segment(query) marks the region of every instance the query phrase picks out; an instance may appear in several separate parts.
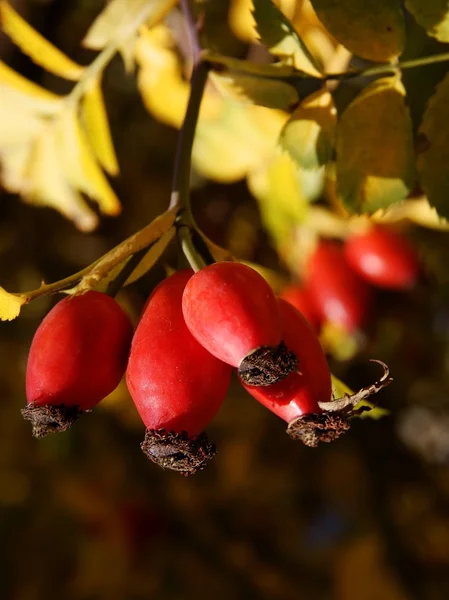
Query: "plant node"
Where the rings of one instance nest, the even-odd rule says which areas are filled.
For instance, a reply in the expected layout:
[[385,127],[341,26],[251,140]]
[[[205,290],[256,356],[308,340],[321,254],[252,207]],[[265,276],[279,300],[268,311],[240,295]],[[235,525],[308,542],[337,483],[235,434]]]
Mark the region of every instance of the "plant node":
[[285,378],[294,370],[298,368],[298,360],[295,354],[286,347],[285,343],[282,340],[277,347],[263,346],[258,348],[242,359],[238,369],[238,374],[242,381],[248,385],[259,386],[269,386]]
[[197,436],[189,436],[185,430],[180,434],[173,431],[168,431],[164,429],[153,429],[147,428],[145,438],[141,445],[142,450],[150,460],[165,469],[169,469],[180,472],[182,475],[189,476],[204,468],[209,461],[217,452],[215,445],[208,440],[207,436],[203,433]]
[[64,432],[85,412],[90,412],[81,410],[78,406],[54,405],[39,405],[33,402],[24,407],[21,411],[23,418],[30,421],[32,425],[32,433],[34,437],[41,438],[52,433]]

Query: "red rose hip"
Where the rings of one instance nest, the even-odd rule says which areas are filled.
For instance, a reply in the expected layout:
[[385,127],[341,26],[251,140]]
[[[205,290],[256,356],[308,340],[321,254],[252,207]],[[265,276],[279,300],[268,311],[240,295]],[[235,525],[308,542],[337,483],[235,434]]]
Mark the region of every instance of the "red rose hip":
[[125,371],[133,330],[127,315],[112,297],[98,291],[89,291],[85,294],[64,298],[48,313],[36,331],[29,353],[26,374],[26,391],[28,406],[21,411],[24,417],[32,422],[34,435],[39,438],[49,433],[67,429],[82,412],[92,408],[117,387]]
[[242,264],[233,262],[221,262],[208,266],[196,273],[189,281],[183,294],[182,307],[186,324],[196,340],[214,356],[232,366],[238,367],[239,375],[249,385],[269,385],[287,376],[297,366],[297,360],[293,353],[287,349],[281,337],[281,323],[277,299],[272,289],[262,276],[253,269]]
[[282,298],[278,300],[282,318],[284,337],[299,359],[300,371],[291,373],[286,379],[267,387],[256,387],[243,384],[247,391],[265,407],[288,423],[287,433],[292,439],[301,440],[304,444],[314,447],[320,442],[329,442],[334,440],[350,428],[348,417],[359,413],[362,409],[355,408],[361,401],[378,392],[391,382],[387,366],[380,361],[373,361],[380,363],[384,369],[384,375],[380,380],[369,386],[363,388],[351,396],[347,395],[336,400],[332,398],[331,376],[324,353],[317,336],[301,313]]
[[364,233],[347,238],[344,248],[344,252],[347,262],[360,276],[373,285],[384,288],[396,290],[405,290],[414,286],[419,276],[419,261],[415,250],[404,237],[394,231],[382,226],[374,226]]
[[306,269],[306,285],[315,306],[322,320],[333,324],[348,332],[352,332],[360,328],[365,322],[370,310],[372,301],[372,292],[367,283],[358,277],[345,260],[342,250],[336,243],[321,241],[308,261]]
[[299,311],[306,319],[315,331],[319,331],[320,325],[320,318],[316,310],[309,292],[303,287],[297,284],[293,284],[286,287],[280,295],[280,297],[287,301]]
[[215,448],[204,435],[199,435],[217,413],[225,397],[229,383],[232,369],[212,355],[194,338],[186,326],[182,312],[182,294],[193,273],[190,269],[178,272],[166,279],[154,290],[147,303],[133,339],[126,376],[129,391],[147,430],[142,449],[150,459],[163,467],[179,471],[184,474],[190,474],[202,468],[215,453]]
[[[334,435],[321,435],[320,429],[316,430],[316,424],[323,421],[322,411],[318,402],[330,402],[332,394],[331,376],[324,352],[317,336],[303,315],[287,301],[279,298],[279,305],[283,326],[283,335],[287,345],[292,348],[298,358],[300,372],[293,372],[285,379],[267,387],[256,387],[243,384],[249,393],[272,412],[290,424],[288,431],[291,436],[300,439],[308,445],[315,446],[320,440],[329,441],[337,437],[342,431],[347,429],[346,423],[341,420],[341,427],[333,430]],[[304,418],[313,415],[313,419]]]

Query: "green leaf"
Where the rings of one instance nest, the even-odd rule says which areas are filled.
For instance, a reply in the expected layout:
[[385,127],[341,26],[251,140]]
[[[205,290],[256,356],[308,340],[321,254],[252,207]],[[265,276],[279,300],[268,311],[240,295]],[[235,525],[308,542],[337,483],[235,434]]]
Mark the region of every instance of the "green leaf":
[[426,143],[424,144],[425,150],[419,154],[417,163],[422,187],[427,196],[429,203],[436,208],[440,216],[449,218],[449,122],[448,117],[449,95],[449,74],[442,81],[438,86],[435,93],[430,99],[419,131]]
[[215,73],[210,76],[223,96],[243,103],[260,105],[269,108],[279,109],[289,111],[299,100],[298,94],[294,87],[285,82],[259,77],[255,75],[228,72],[220,74]]
[[447,0],[406,0],[405,5],[420,26],[421,25],[426,30],[428,34],[442,42],[449,42],[449,4]]
[[321,68],[313,57],[287,17],[281,12],[271,0],[253,0],[254,8],[254,16],[256,23],[256,28],[262,42],[270,51],[273,55],[278,57],[287,64],[291,64],[297,69],[306,73],[317,77],[321,77]]
[[411,119],[405,103],[405,91],[400,81],[393,77],[378,80],[366,87],[345,110],[337,127],[336,148],[336,164],[337,192],[348,209],[357,212],[373,212],[405,199],[413,187],[415,180],[415,169]]
[[336,110],[332,96],[328,90],[323,88],[304,99],[285,125],[281,133],[279,140],[280,145],[305,169],[316,169],[324,165],[331,159],[337,118]]
[[[377,406],[367,400],[362,400],[355,408],[359,408],[366,407],[370,409],[363,412],[355,418],[363,418],[379,419],[390,414],[389,410]],[[333,398],[336,399],[343,397],[345,394],[350,395],[354,393],[346,384],[332,374],[332,382]]]
[[401,0],[310,0],[318,17],[333,36],[350,51],[363,58],[377,62],[385,62],[393,59],[403,52],[405,41],[405,27],[404,16],[401,6]]

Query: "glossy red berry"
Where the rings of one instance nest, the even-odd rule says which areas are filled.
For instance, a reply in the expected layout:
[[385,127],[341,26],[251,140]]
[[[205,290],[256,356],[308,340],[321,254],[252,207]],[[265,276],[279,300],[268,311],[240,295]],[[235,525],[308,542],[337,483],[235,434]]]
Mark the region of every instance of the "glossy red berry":
[[[298,358],[298,371],[290,373],[287,378],[270,386],[264,387],[249,386],[242,383],[249,393],[272,412],[291,425],[290,434],[295,423],[297,430],[301,430],[301,425],[305,422],[303,417],[310,415],[319,415],[322,411],[319,406],[318,402],[330,402],[332,393],[331,376],[324,352],[317,336],[301,313],[285,300],[279,298],[279,304],[283,325],[283,335],[286,342],[293,350]],[[310,445],[316,445],[319,439],[313,429],[306,428],[301,439]]]
[[148,430],[142,448],[149,458],[164,467],[174,469],[186,474],[194,472],[205,464],[215,453],[214,447],[205,436],[198,436],[217,413],[225,397],[231,376],[231,368],[210,354],[192,335],[186,326],[182,312],[182,294],[193,273],[190,269],[178,272],[166,279],[154,290],[147,303],[133,339],[126,376],[128,388],[138,411]]
[[284,289],[280,296],[282,298],[288,302],[298,310],[304,316],[315,331],[319,331],[320,325],[320,317],[313,303],[310,293],[303,287],[297,284],[291,284]]
[[366,282],[361,279],[350,267],[346,261],[340,247],[334,242],[321,241],[307,262],[305,281],[308,290],[315,306],[322,320],[333,324],[349,332],[359,329],[364,323],[370,311],[372,300],[372,291]]
[[189,330],[199,343],[217,358],[239,369],[239,375],[250,385],[268,385],[285,377],[296,366],[296,360],[293,354],[286,349],[281,337],[281,323],[277,299],[269,284],[253,269],[242,264],[233,262],[220,262],[207,267],[196,273],[187,283],[182,302],[183,314]]
[[344,248],[345,257],[350,266],[362,277],[370,283],[380,287],[397,290],[402,290],[410,288],[416,283],[419,275],[419,263],[417,255],[414,249],[404,237],[392,230],[382,226],[374,226],[366,232],[361,234],[352,236],[347,239]]
[[62,431],[71,425],[81,412],[92,408],[117,387],[125,371],[133,330],[127,315],[112,297],[96,291],[89,291],[85,294],[64,298],[47,314],[35,333],[28,358],[26,377],[27,408],[22,411],[23,416],[33,422],[33,435],[40,437],[54,431]]

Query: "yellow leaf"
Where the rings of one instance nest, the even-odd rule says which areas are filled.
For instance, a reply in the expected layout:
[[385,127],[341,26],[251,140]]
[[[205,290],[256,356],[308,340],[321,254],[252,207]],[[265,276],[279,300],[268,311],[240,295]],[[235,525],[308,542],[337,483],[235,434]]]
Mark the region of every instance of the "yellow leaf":
[[87,136],[92,147],[100,163],[107,172],[112,175],[117,175],[119,171],[117,160],[114,149],[102,92],[100,79],[96,78],[91,81],[90,85],[86,90],[82,100],[82,105],[84,121]]
[[249,74],[241,74],[230,71],[222,74],[218,73],[211,74],[212,80],[219,90],[226,98],[245,103],[254,104],[276,109],[289,110],[298,103],[299,98],[296,89],[288,83],[271,79],[265,79]]
[[293,113],[283,129],[280,138],[280,145],[303,167],[307,169],[316,169],[327,163],[332,157],[333,140],[337,121],[337,115],[332,96],[327,89],[321,89],[305,98]]
[[0,154],[1,174],[0,179],[4,188],[10,192],[21,194],[27,178],[26,174],[31,152],[31,144],[27,141],[21,144],[16,144],[4,147],[0,146]]
[[446,75],[439,84],[431,97],[425,110],[419,132],[423,139],[423,149],[418,155],[417,163],[422,187],[431,205],[437,209],[439,215],[449,220],[449,180],[448,171],[449,149],[449,128],[447,120],[447,108],[449,100],[449,75]]
[[120,203],[95,158],[80,124],[74,109],[70,108],[64,108],[55,124],[60,145],[59,152],[63,172],[71,186],[85,193],[97,202],[101,211],[106,214],[115,215],[120,212]]
[[255,19],[257,32],[260,36],[260,40],[269,50],[274,55],[278,57],[285,63],[290,64],[297,69],[315,77],[321,77],[320,66],[310,52],[288,18],[283,13],[271,0],[253,0],[254,10],[253,14]]
[[26,298],[20,295],[11,294],[6,291],[3,287],[0,287],[0,320],[7,321],[13,320],[19,315],[20,311],[22,305],[26,303]]
[[204,176],[223,183],[237,181],[258,167],[264,161],[270,158],[276,147],[278,135],[287,116],[263,107],[243,105],[228,101],[223,101],[221,111],[212,119],[200,119],[197,127],[192,156],[195,168]]
[[276,155],[269,164],[264,164],[257,170],[250,173],[248,177],[248,187],[257,200],[259,204],[263,220],[269,232],[279,246],[285,248],[292,243],[292,238],[295,227],[303,221],[307,212],[308,202],[303,192],[298,168],[288,154],[284,153]]
[[159,259],[174,237],[176,232],[174,227],[173,227],[162,235],[158,241],[154,243],[145,255],[136,268],[126,280],[125,285],[130,285],[146,274],[154,265]]
[[174,53],[170,47],[171,43],[171,38],[167,29],[161,25],[149,31],[146,27],[142,30],[136,46],[136,59],[139,65],[138,86],[144,102],[148,110],[160,121],[176,128],[180,128],[187,105],[189,90],[189,85],[182,77],[180,65]]
[[100,14],[91,26],[83,40],[83,45],[89,48],[100,50],[114,40],[123,42],[135,32],[135,19],[139,20],[143,12],[148,23],[151,27],[161,21],[176,3],[177,0],[112,0]]
[[403,52],[405,41],[405,22],[400,0],[311,0],[318,17],[333,36],[350,51],[365,59],[377,62],[385,62],[393,59]]
[[52,73],[70,80],[78,80],[84,71],[85,68],[73,61],[49,42],[40,34],[35,30],[6,2],[2,1],[0,4],[0,13],[3,31],[7,34],[16,45],[36,63]]
[[337,126],[336,147],[336,162],[337,192],[347,208],[356,212],[373,212],[405,199],[415,184],[415,168],[412,127],[409,111],[405,103],[405,91],[400,81],[394,77],[377,80],[367,86],[349,105],[343,113]]
[[30,104],[27,97],[11,88],[0,85],[1,104],[0,117],[0,147],[3,148],[28,141],[29,142],[38,135],[45,125],[45,121],[30,109]]
[[50,92],[20,75],[0,60],[0,84],[4,84],[23,94],[26,98],[27,95],[32,103],[33,102],[36,108],[47,109],[51,112],[60,106],[62,102],[62,98]]
[[423,0],[406,0],[406,7],[413,16],[419,25],[426,29],[427,33],[442,42],[449,42],[449,6],[446,0],[432,0],[424,2]]
[[34,145],[30,158],[26,175],[21,192],[30,202],[54,208],[73,221],[78,228],[83,231],[90,231],[96,227],[98,220],[96,215],[87,205],[81,196],[73,190],[64,176],[61,163],[61,147],[53,126],[48,126],[48,130],[40,136]]
[[[84,275],[79,284],[70,290],[71,293],[81,293],[93,288],[97,288],[104,279],[109,283],[111,280],[111,276],[117,276],[130,257],[142,250],[151,246],[155,248],[154,253],[149,256],[153,259],[160,250],[165,248],[164,244],[169,242],[172,234],[172,230],[178,210],[176,207],[168,210],[160,215],[145,227],[122,242],[106,254],[93,264],[86,275]],[[128,279],[128,283],[132,279],[137,270],[137,267]]]

